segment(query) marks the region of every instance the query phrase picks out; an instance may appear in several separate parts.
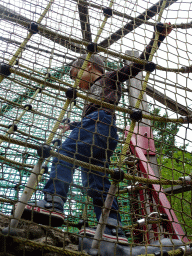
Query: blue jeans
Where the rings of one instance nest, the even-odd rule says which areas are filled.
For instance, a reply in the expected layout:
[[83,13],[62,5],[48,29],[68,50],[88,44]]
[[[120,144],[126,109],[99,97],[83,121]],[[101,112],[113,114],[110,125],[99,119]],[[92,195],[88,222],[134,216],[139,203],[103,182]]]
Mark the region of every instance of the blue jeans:
[[[118,140],[117,130],[115,126],[115,120],[113,120],[112,115],[102,110],[98,111],[95,111],[83,118],[82,122],[78,123],[76,127],[72,131],[69,137],[64,142],[58,152],[63,155],[82,161],[96,165],[108,168],[110,159],[117,145],[117,138]],[[50,178],[46,184],[43,191],[47,193],[61,196],[64,201],[66,201],[69,187],[73,180],[73,172],[77,166],[57,158],[54,158],[52,164]],[[108,178],[108,174],[96,171],[92,171],[88,169],[81,167],[81,171],[83,187],[87,190],[88,195],[93,198],[94,210],[98,221],[101,213],[101,208],[104,204],[106,193],[110,186],[110,182]],[[110,217],[121,220],[117,212],[118,208],[117,200],[114,199],[111,212],[110,213]]]

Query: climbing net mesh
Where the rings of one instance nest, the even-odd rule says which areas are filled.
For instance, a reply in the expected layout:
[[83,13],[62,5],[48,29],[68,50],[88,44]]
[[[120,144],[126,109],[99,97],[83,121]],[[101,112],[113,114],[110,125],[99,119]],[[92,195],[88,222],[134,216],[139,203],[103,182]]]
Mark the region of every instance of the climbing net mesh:
[[[80,237],[78,229],[79,220],[88,222],[89,227],[96,227],[98,223],[94,211],[94,203],[87,193],[90,185],[82,186],[81,167],[86,167],[89,173],[96,171],[105,175],[112,174],[117,170],[124,171],[124,179],[114,183],[109,175],[111,182],[115,184],[121,222],[130,246],[146,245],[163,238],[178,239],[187,244],[192,238],[191,183],[191,167],[192,163],[191,146],[191,87],[191,57],[192,21],[191,17],[192,5],[190,0],[152,1],[139,0],[125,1],[98,1],[76,0],[62,1],[58,0],[24,1],[20,0],[14,1],[2,0],[0,6],[0,38],[1,42],[0,53],[1,64],[0,123],[0,161],[1,165],[0,180],[0,204],[1,216],[9,219],[10,226],[16,227],[23,211],[23,204],[15,206],[17,202],[23,202],[23,194],[27,194],[27,199],[36,202],[43,199],[43,188],[49,178],[53,157],[63,158],[57,154],[60,143],[69,137],[71,130],[63,133],[59,126],[68,122],[81,121],[85,105],[91,102],[103,107],[104,101],[86,93],[77,86],[87,64],[86,60],[75,82],[70,77],[70,67],[76,59],[89,51],[87,61],[92,55],[91,46],[102,57],[105,64],[105,72],[117,70],[131,62],[144,63],[133,56],[138,57],[155,33],[156,44],[160,35],[155,25],[160,22],[167,24],[167,30],[172,23],[172,32],[167,36],[158,49],[155,42],[149,59],[156,64],[156,69],[151,74],[144,70],[135,77],[121,84],[122,88],[121,100],[118,107],[109,103],[106,107],[115,111],[118,136],[117,146],[111,157],[109,169],[104,162],[103,169],[94,164],[94,158],[87,162],[74,162],[74,158],[62,159],[73,164],[74,171],[73,180],[69,185],[68,197],[64,207],[64,222],[59,229],[62,234]],[[49,246],[56,252],[62,247],[61,253],[67,254],[67,239],[65,235],[59,244],[46,238],[41,245]],[[77,88],[77,98],[67,99],[66,92],[73,87]],[[134,114],[139,115],[138,109],[142,110],[143,117],[139,120],[135,119]],[[32,185],[26,182],[33,176]],[[33,224],[33,216],[26,223]],[[33,241],[26,235],[25,241]]]

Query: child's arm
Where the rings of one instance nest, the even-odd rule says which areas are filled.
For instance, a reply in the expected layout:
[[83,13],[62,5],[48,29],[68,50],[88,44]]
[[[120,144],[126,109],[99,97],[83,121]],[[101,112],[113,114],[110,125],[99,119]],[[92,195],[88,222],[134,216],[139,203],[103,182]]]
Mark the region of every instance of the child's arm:
[[64,125],[61,125],[60,124],[59,129],[62,129],[62,133],[64,133],[69,130],[73,130],[76,126],[77,128],[77,125],[80,125],[78,124],[82,122],[71,122],[73,123],[68,123]]
[[[125,65],[124,67],[117,71],[115,71],[111,73],[109,78],[115,80],[116,80],[119,82],[123,82],[127,80],[136,76],[141,70],[149,71],[148,68],[150,68],[146,65],[134,63],[129,64],[131,65]],[[159,39],[158,42],[158,47],[159,47],[161,43],[165,38],[172,30],[172,28],[170,27],[165,27],[164,24],[160,23],[157,28],[160,33]],[[145,49],[141,54],[139,58],[147,61],[149,58],[153,44],[155,37],[155,33],[154,31],[153,37],[150,42]],[[150,63],[153,64],[151,65],[155,67],[155,65],[154,63]],[[153,68],[152,72],[154,70]]]
[[[170,34],[172,30],[172,27],[165,27],[164,24],[160,23],[158,24],[157,24],[159,32],[160,32],[158,43],[158,48],[159,48],[161,44],[166,37],[166,36]],[[143,59],[148,60],[152,49],[153,44],[155,37],[155,31],[153,34],[153,37],[148,45],[139,57],[141,59]],[[169,24],[170,26],[170,23]]]

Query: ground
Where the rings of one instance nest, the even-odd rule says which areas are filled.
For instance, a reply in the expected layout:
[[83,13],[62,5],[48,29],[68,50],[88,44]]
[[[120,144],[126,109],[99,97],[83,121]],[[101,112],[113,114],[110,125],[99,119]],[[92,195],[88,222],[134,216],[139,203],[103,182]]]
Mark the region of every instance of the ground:
[[41,256],[39,255],[48,256],[58,256],[62,253],[51,252],[49,247],[45,248],[34,247],[33,245],[25,244],[25,241],[31,242],[36,242],[36,244],[44,245],[48,245],[55,246],[55,248],[72,250],[74,251],[78,251],[78,236],[73,234],[67,233],[55,228],[52,228],[35,224],[31,224],[30,222],[26,222],[20,221],[18,227],[17,232],[17,236],[14,237],[9,235],[4,236],[1,231],[6,227],[8,227],[11,219],[10,217],[2,214],[0,214],[0,256],[23,256],[21,255],[30,256]]

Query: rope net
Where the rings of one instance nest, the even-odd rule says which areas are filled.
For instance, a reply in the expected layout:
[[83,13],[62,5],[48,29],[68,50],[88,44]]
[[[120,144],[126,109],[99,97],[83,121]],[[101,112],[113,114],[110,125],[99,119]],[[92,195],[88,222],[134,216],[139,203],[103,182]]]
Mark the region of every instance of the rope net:
[[0,29],[1,33],[0,64],[0,81],[1,85],[0,104],[0,162],[1,166],[0,179],[0,200],[1,222],[0,247],[2,252],[8,255],[30,255],[35,252],[45,255],[82,255],[86,253],[93,255],[90,249],[96,249],[99,255],[145,255],[163,251],[165,245],[169,255],[192,253],[188,244],[192,238],[191,189],[191,167],[192,163],[191,146],[191,74],[191,40],[192,36],[191,1],[143,1],[139,0],[127,1],[93,1],[81,0],[59,1],[12,1],[2,0],[0,4]]

